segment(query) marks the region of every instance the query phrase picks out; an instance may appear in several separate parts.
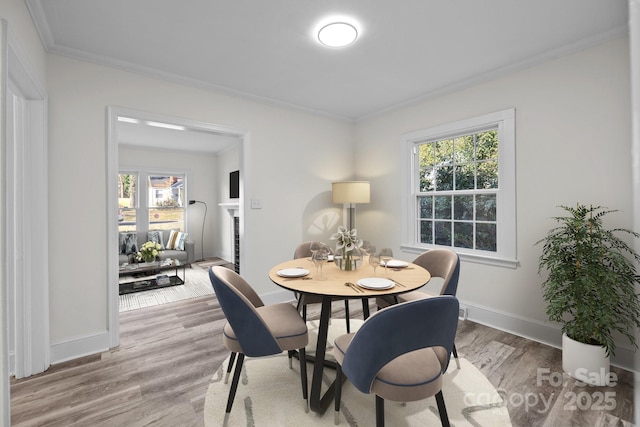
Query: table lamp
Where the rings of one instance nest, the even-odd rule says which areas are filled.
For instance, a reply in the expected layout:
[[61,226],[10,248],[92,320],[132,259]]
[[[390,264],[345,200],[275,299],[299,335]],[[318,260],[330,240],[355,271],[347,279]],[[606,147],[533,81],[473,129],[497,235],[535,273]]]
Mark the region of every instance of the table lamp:
[[343,203],[348,210],[348,229],[350,230],[355,227],[355,205],[359,203],[370,203],[370,183],[367,181],[344,181],[342,182],[336,182],[332,183],[332,197],[333,203]]

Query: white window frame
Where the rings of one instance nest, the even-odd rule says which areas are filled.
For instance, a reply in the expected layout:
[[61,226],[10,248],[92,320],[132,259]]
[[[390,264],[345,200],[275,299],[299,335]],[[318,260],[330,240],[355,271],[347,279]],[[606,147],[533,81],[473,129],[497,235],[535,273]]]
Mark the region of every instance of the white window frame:
[[517,267],[516,204],[515,108],[505,110],[430,128],[421,130],[403,135],[403,151],[405,162],[405,172],[402,176],[403,238],[402,250],[411,253],[420,253],[426,250],[444,246],[432,244],[420,243],[418,237],[418,217],[417,196],[419,183],[418,174],[417,147],[422,143],[444,139],[494,128],[498,129],[498,167],[499,185],[495,192],[497,196],[497,251],[493,252],[454,247],[449,247],[457,252],[463,260],[512,268]]

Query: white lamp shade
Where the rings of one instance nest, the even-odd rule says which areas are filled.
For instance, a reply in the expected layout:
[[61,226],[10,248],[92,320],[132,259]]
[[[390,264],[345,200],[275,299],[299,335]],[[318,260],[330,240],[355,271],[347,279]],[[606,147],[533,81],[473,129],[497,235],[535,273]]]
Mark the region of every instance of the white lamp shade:
[[332,183],[332,195],[333,203],[343,203],[341,204],[350,203],[370,203],[370,183],[367,181],[345,181],[343,182],[336,182]]

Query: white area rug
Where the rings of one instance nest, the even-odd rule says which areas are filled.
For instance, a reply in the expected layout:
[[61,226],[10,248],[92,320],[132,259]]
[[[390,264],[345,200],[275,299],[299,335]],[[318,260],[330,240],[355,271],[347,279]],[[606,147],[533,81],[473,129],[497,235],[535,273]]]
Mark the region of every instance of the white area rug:
[[[127,294],[119,296],[119,311],[122,312],[132,310],[193,298],[209,295],[214,293],[208,274],[208,270],[195,265],[190,268],[185,268],[185,283],[181,285],[151,290]],[[132,279],[129,277],[123,277],[120,281],[127,281]],[[182,272],[179,272],[181,278]]]
[[[313,412],[305,413],[300,384],[298,360],[293,363],[293,369],[289,369],[286,352],[278,356],[263,358],[246,358],[228,426],[302,426],[309,427],[334,425],[334,412],[332,403],[323,416]],[[452,361],[444,378],[443,393],[451,425],[457,427],[506,427],[511,426],[509,415],[501,397],[484,375],[465,359],[461,359],[461,369]],[[385,424],[393,427],[414,426],[442,426],[434,397],[422,401],[409,402],[404,406],[396,402],[385,402]],[[343,387],[340,425],[366,427],[375,426],[375,395],[360,393],[347,380]],[[231,379],[228,384],[224,384],[228,358],[213,376],[206,395],[204,413],[206,427],[222,426]],[[332,344],[335,336],[345,332],[344,321],[332,320],[328,342]],[[335,379],[335,370],[326,368],[324,377],[325,387]],[[309,339],[315,344],[314,323],[310,321],[309,329],[313,336]],[[312,364],[307,364],[309,383],[310,387],[313,368]],[[358,324],[358,320],[352,319],[352,329]]]

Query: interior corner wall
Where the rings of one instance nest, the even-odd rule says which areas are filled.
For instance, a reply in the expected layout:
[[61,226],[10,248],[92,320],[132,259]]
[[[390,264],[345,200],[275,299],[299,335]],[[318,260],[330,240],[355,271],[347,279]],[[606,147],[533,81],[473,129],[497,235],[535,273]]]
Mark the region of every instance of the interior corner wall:
[[[630,130],[629,43],[627,38],[620,38],[576,53],[548,61],[532,67],[359,122],[356,126],[356,168],[358,177],[371,180],[372,203],[359,208],[359,228],[373,241],[396,247],[401,245],[401,219],[400,191],[404,162],[401,155],[402,134],[510,108],[516,108],[517,246],[518,267],[514,269],[463,262],[458,293],[461,303],[468,306],[469,318],[491,323],[496,327],[556,345],[560,344],[559,328],[546,321],[541,291],[542,276],[538,274],[538,260],[541,248],[535,245],[555,223],[550,218],[562,214],[557,205],[594,204],[620,210],[607,225],[631,227],[633,223],[630,152]],[[629,344],[623,341],[618,347],[630,354]],[[414,258],[412,254],[398,254],[408,259]]]

